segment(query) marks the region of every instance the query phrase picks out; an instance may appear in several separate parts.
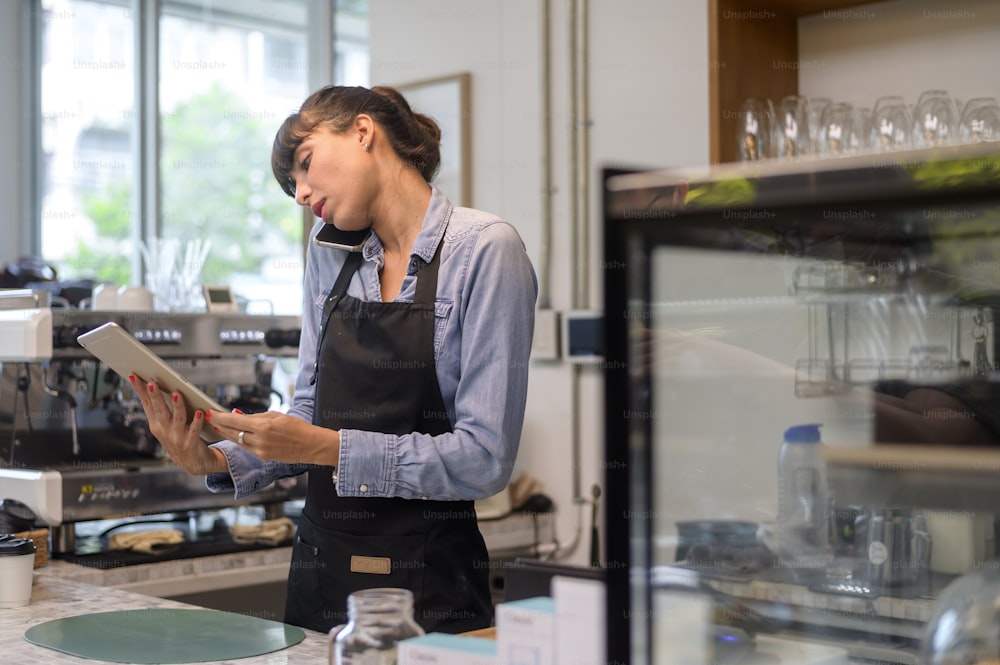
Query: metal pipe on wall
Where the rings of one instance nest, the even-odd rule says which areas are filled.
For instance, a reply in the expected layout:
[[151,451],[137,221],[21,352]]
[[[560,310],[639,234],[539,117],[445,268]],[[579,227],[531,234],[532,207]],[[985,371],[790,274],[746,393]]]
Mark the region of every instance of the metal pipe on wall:
[[590,307],[589,278],[590,233],[589,178],[589,25],[588,0],[570,0],[569,13],[569,37],[570,67],[569,84],[570,127],[570,214],[572,285],[572,308],[577,309],[586,309]]
[[[589,308],[589,201],[589,122],[588,85],[589,72],[588,17],[588,0],[569,0],[569,91],[570,121],[569,162],[570,168],[569,215],[571,258],[572,308],[577,309]],[[554,556],[561,559],[569,558],[580,545],[583,533],[584,507],[596,504],[597,499],[593,493],[587,497],[582,494],[581,385],[583,366],[574,362],[571,369],[571,416],[572,502],[578,509],[578,525],[572,542],[561,548]]]
[[589,0],[580,0],[579,17],[579,52],[580,66],[577,109],[579,114],[574,123],[577,129],[577,136],[579,143],[576,176],[579,182],[578,190],[579,204],[578,224],[579,247],[577,286],[579,294],[577,308],[590,309],[590,204],[589,130],[591,122],[589,116]]
[[572,287],[571,301],[573,309],[581,309],[579,274],[581,258],[578,253],[580,228],[579,217],[579,181],[577,177],[579,166],[578,113],[578,36],[577,23],[579,0],[569,0],[568,33],[569,57],[569,99],[569,125],[570,133],[568,147],[569,151],[570,181],[568,204],[569,208],[571,281]]
[[539,290],[538,305],[540,309],[551,309],[551,263],[552,241],[552,198],[554,193],[552,185],[552,155],[551,104],[551,39],[550,35],[551,15],[550,0],[540,0],[540,124],[541,198],[541,242],[538,277],[539,281]]

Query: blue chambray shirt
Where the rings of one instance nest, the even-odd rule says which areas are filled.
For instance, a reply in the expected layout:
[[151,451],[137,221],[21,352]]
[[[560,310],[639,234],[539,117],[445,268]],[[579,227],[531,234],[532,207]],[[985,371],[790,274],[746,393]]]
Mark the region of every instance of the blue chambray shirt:
[[[411,253],[410,263],[396,302],[414,301],[418,258],[429,263],[442,236],[443,240],[435,305],[434,354],[438,381],[454,432],[436,436],[414,433],[399,436],[351,429],[340,429],[341,443],[336,489],[340,496],[423,498],[438,500],[472,500],[492,495],[504,488],[512,472],[523,424],[537,287],[536,277],[519,234],[510,224],[494,215],[454,205],[434,186],[431,201]],[[310,244],[307,252],[299,368],[289,414],[312,423],[316,387],[310,383],[317,351],[317,337],[323,306],[348,253]],[[226,456],[230,473],[210,474],[205,481],[212,492],[234,491],[236,500],[243,498],[279,479],[304,473],[310,465],[262,461],[231,441],[212,444]],[[348,294],[363,301],[381,302],[379,271],[383,264],[383,246],[375,234],[369,235],[363,247],[364,260],[348,287]],[[321,220],[312,229],[310,238],[323,226]]]

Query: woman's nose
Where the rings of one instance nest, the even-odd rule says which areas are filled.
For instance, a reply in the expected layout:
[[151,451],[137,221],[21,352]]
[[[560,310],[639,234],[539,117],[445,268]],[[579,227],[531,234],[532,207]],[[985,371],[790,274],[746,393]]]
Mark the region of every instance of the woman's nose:
[[307,206],[309,197],[311,191],[301,178],[296,181],[295,196],[296,203],[302,206]]

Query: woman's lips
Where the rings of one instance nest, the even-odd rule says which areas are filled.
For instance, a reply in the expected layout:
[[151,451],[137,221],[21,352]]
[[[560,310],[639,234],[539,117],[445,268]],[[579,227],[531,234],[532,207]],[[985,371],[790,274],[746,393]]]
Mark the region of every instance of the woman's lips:
[[322,214],[325,206],[325,200],[321,200],[312,205],[312,211],[314,216],[322,218]]

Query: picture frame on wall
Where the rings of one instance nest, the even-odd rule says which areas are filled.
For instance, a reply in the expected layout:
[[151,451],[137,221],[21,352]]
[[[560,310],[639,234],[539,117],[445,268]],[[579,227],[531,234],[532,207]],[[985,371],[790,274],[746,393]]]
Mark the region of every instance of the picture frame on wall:
[[414,111],[432,117],[441,128],[441,165],[434,183],[458,206],[472,207],[471,150],[471,74],[464,72],[455,74],[395,85],[394,87],[402,93]]

